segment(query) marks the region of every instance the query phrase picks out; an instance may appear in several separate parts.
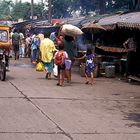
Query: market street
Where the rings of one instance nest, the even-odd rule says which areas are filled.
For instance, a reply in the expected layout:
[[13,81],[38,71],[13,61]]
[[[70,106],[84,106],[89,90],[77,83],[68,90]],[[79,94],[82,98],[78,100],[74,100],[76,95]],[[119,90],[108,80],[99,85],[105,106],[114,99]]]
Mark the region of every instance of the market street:
[[73,69],[72,85],[67,84],[63,87],[56,86],[57,81],[54,77],[52,80],[45,80],[45,73],[41,72],[36,72],[34,66],[32,66],[27,58],[23,58],[18,61],[10,60],[10,70],[7,74],[7,77],[5,82],[0,81],[0,140],[70,140],[140,140],[140,86],[128,83],[124,81],[119,80],[119,78],[108,79],[106,78],[96,78],[96,82],[95,85],[84,85],[84,78],[79,75],[78,68]]

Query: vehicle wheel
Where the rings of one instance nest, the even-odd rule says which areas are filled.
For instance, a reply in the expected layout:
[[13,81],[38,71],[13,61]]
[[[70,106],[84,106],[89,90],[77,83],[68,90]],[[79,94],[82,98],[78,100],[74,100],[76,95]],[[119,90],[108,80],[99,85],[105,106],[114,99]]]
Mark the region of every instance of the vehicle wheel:
[[0,70],[0,77],[1,81],[4,81],[6,78],[6,67],[4,63],[1,63]]

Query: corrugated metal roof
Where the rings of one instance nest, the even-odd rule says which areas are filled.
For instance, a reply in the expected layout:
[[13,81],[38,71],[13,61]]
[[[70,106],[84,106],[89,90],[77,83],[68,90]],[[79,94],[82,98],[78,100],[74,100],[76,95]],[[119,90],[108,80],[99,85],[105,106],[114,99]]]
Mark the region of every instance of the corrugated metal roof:
[[132,23],[140,23],[140,12],[135,12],[126,14],[120,16],[120,21],[117,22],[121,22]]
[[120,28],[129,28],[134,29],[132,28],[136,29],[140,29],[140,22],[139,24],[137,23],[126,23],[120,22],[116,24],[118,25],[117,26]]
[[107,29],[105,30],[113,30],[117,28],[115,27],[124,28],[133,28],[140,29],[140,12],[133,12],[129,13],[120,13],[112,15],[106,15],[91,17],[91,18],[89,17],[84,19],[81,23],[81,25],[92,23],[96,21],[101,25]]
[[118,14],[111,16],[100,19],[98,23],[103,26],[107,29],[115,29],[118,25],[118,27],[123,28],[123,27],[126,28],[135,28],[140,29],[140,12],[131,12],[133,13],[122,14]]
[[115,15],[107,17],[100,19],[98,23],[101,25],[110,25],[115,24],[120,20],[120,16],[118,15],[119,14]]

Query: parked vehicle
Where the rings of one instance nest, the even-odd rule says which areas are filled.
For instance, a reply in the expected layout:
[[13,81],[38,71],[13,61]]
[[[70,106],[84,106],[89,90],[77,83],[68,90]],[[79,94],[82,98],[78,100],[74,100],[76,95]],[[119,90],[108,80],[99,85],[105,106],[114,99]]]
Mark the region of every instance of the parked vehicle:
[[10,42],[9,27],[6,25],[0,25],[0,80],[4,81],[6,78],[6,66],[8,66],[9,55],[10,47]]

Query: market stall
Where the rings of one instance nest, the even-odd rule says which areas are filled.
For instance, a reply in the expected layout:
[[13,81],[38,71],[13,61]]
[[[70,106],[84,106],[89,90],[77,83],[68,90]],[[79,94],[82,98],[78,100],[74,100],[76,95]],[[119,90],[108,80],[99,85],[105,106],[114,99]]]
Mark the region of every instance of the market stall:
[[[130,72],[131,75],[135,75],[139,76],[140,74],[140,43],[139,39],[140,33],[140,12],[133,12],[129,13],[118,13],[114,15],[104,17],[99,19],[97,23],[95,23],[101,26],[106,29],[103,32],[97,33],[93,31],[89,31],[89,33],[93,34],[94,36],[93,43],[97,45],[96,46],[95,53],[98,55],[102,55],[102,62],[100,62],[100,66],[109,64],[105,62],[111,62],[111,65],[115,65],[113,63],[114,59],[115,61],[119,60],[120,62],[120,71],[116,70],[114,70],[122,74],[126,73],[125,72],[125,64],[127,60],[127,52],[128,50],[124,48],[123,44],[126,40],[132,36],[136,36],[136,38],[137,48],[131,64],[131,68]],[[123,64],[123,65],[121,64],[122,62]],[[123,68],[123,73],[122,71]]]

